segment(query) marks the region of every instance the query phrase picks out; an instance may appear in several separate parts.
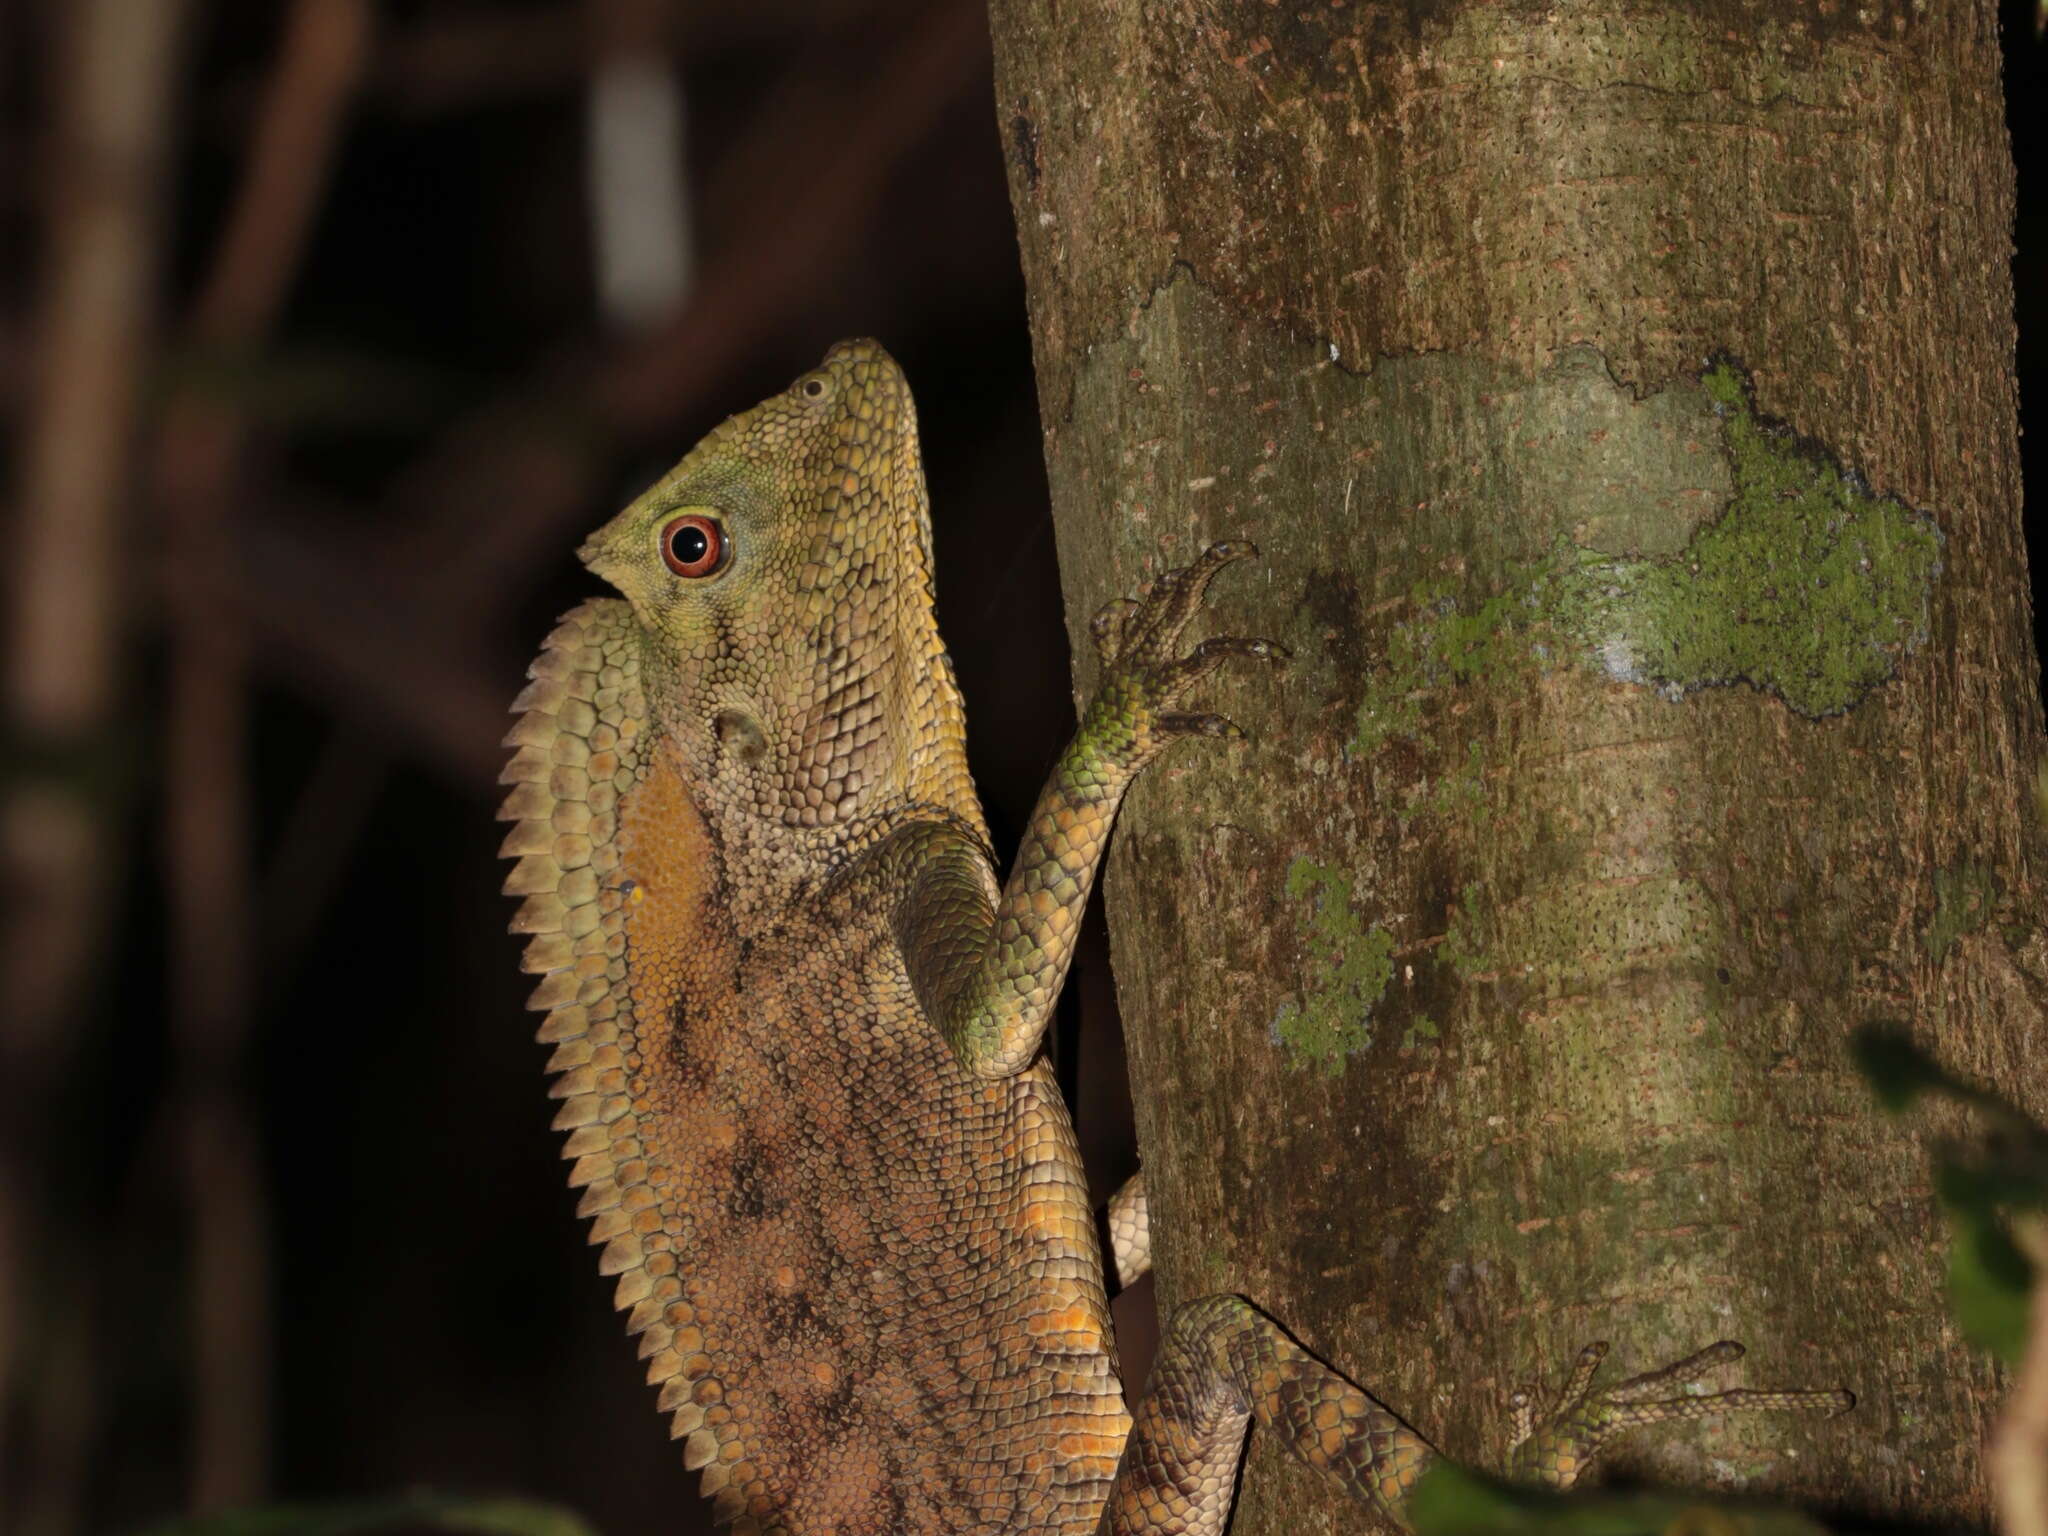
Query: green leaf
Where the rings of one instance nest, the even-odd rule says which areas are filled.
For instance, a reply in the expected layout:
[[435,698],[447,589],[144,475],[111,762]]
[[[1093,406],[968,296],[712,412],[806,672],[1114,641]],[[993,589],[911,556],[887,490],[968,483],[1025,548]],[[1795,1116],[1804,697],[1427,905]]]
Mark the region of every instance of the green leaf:
[[1995,1161],[1965,1162],[1951,1155],[1939,1159],[1935,1171],[1936,1195],[1945,1208],[1961,1213],[1989,1215],[2002,1210],[2032,1210],[2048,1202],[2048,1188],[2037,1174],[2025,1168]]
[[1526,1533],[1530,1536],[1825,1536],[1825,1528],[1802,1513],[1778,1507],[1662,1493],[1602,1493],[1564,1494],[1501,1483],[1440,1459],[1424,1476],[1409,1499],[1408,1512],[1418,1536],[1493,1536],[1497,1533]]
[[1902,1112],[1924,1093],[1949,1091],[1958,1086],[1933,1058],[1914,1044],[1904,1031],[1893,1025],[1873,1023],[1860,1027],[1851,1038],[1851,1050],[1855,1060],[1885,1109],[1895,1114]]
[[1988,1210],[1969,1210],[1949,1205],[1951,1233],[1948,1284],[1952,1310],[1967,1339],[1976,1346],[1990,1351],[2009,1365],[2017,1365],[2025,1349],[2033,1268],[2006,1230]]
[[388,1531],[435,1531],[475,1533],[479,1536],[596,1536],[593,1528],[581,1517],[559,1506],[514,1498],[499,1499],[419,1493],[383,1499],[264,1506],[206,1516],[175,1520],[148,1528],[142,1536],[365,1536]]
[[1908,1107],[1923,1094],[1934,1093],[1971,1107],[1986,1116],[2000,1135],[2010,1138],[2016,1145],[2004,1151],[1999,1162],[2048,1159],[2048,1130],[1993,1092],[1947,1071],[1928,1053],[1913,1043],[1903,1028],[1874,1021],[1855,1030],[1850,1043],[1851,1053],[1885,1108],[1896,1113]]
[[1425,1473],[1408,1500],[1407,1512],[1417,1536],[1465,1536],[1469,1533],[1526,1529],[1526,1520],[1521,1507],[1519,1491],[1476,1475],[1448,1459],[1438,1459]]
[[1856,1031],[1851,1043],[1857,1062],[1885,1107],[1897,1113],[1925,1093],[1935,1093],[1975,1108],[1989,1127],[1970,1147],[1944,1146],[1935,1159],[1935,1194],[1950,1227],[1948,1286],[1951,1308],[1969,1341],[2013,1365],[2023,1356],[2027,1334],[2035,1267],[2014,1240],[2009,1227],[2010,1213],[2048,1207],[2048,1131],[1991,1092],[1951,1075],[1895,1027],[1873,1024]]

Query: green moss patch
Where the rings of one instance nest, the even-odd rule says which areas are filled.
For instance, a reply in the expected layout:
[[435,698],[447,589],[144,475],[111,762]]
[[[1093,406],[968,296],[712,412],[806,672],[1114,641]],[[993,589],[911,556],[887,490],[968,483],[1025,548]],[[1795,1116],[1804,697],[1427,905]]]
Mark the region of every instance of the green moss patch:
[[1675,557],[1627,560],[1577,549],[1563,550],[1537,602],[1556,626],[1573,635],[1614,679],[1656,685],[1674,698],[1696,688],[1744,682],[1773,693],[1810,719],[1846,711],[1894,674],[1897,657],[1925,641],[1932,584],[1940,569],[1941,534],[1930,519],[1890,497],[1873,495],[1825,451],[1755,413],[1747,375],[1725,360],[1706,372],[1700,383],[1721,418],[1721,436],[1736,488],[1727,508]]
[[1310,971],[1301,1001],[1283,1003],[1275,1017],[1272,1031],[1298,1068],[1313,1065],[1330,1076],[1341,1072],[1346,1059],[1371,1041],[1370,1017],[1393,974],[1393,936],[1383,927],[1367,929],[1355,911],[1351,881],[1343,871],[1299,855],[1289,866],[1286,888],[1289,897],[1310,902],[1306,940]]
[[1984,927],[1992,918],[1999,895],[1997,879],[1989,868],[1965,861],[1935,872],[1936,909],[1922,936],[1930,961],[1939,967],[1956,944],[1964,935]]
[[1498,677],[1505,667],[1529,665],[1529,646],[1520,636],[1525,604],[1512,595],[1496,595],[1469,606],[1461,604],[1444,583],[1419,584],[1409,595],[1409,605],[1418,617],[1391,629],[1384,659],[1374,667],[1358,712],[1350,752],[1356,757],[1370,756],[1391,740],[1419,736],[1423,721],[1420,699],[1429,689]]
[[1826,450],[1755,412],[1747,374],[1726,360],[1708,369],[1691,397],[1714,416],[1733,491],[1723,509],[1674,552],[1648,556],[1590,548],[1561,533],[1546,556],[1511,569],[1501,591],[1482,599],[1461,598],[1439,582],[1420,585],[1408,595],[1409,618],[1393,626],[1361,700],[1350,752],[1371,757],[1391,741],[1425,735],[1423,702],[1434,690],[1482,679],[1498,684],[1576,656],[1618,681],[1653,687],[1674,701],[1699,688],[1743,682],[1776,695],[1803,717],[1818,718],[1846,711],[1895,674],[1898,657],[1924,643],[1943,536],[1932,520],[1894,498],[1871,493]]
[[1463,888],[1460,907],[1452,911],[1442,942],[1438,949],[1438,958],[1455,972],[1461,980],[1468,980],[1489,969],[1491,964],[1480,939],[1479,886],[1478,882],[1468,882]]

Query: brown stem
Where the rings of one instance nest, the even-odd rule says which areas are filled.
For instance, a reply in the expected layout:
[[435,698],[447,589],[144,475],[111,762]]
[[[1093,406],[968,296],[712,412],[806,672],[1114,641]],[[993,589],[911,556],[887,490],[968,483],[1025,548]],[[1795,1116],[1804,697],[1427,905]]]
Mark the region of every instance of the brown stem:
[[[162,145],[166,145],[182,0],[91,0],[72,9],[56,68],[61,117],[53,148],[38,377],[23,441],[21,493],[13,523],[4,682],[6,727],[20,755],[41,766],[17,773],[0,810],[0,880],[16,897],[0,935],[0,1465],[26,1469],[23,1488],[0,1488],[0,1507],[25,1531],[57,1529],[69,1521],[91,1420],[66,1389],[92,1374],[89,1328],[42,1330],[45,1357],[32,1385],[20,1368],[19,1350],[37,1256],[47,1278],[57,1268],[37,1205],[47,1167],[50,1090],[88,1015],[92,961],[104,937],[106,893],[117,885],[123,841],[115,831],[121,802],[94,763],[104,761],[115,708],[119,617],[116,564],[143,345],[148,328],[158,249]],[[16,1435],[32,1438],[34,1454],[8,1455]]]
[[288,976],[306,945],[329,895],[347,868],[390,775],[393,757],[378,738],[358,726],[343,722],[322,748],[311,774],[301,789],[262,878],[263,976],[272,989]]
[[[268,1453],[269,1326],[264,1201],[251,1118],[237,1075],[249,1028],[254,951],[247,807],[247,637],[237,612],[211,596],[234,580],[238,532],[229,524],[244,428],[232,405],[186,398],[166,413],[155,462],[155,485],[167,547],[171,660],[167,705],[165,860],[171,912],[172,1019],[179,1060],[180,1120],[195,1253],[191,1320],[196,1364],[192,1504],[200,1512],[248,1502],[261,1495]],[[298,0],[266,92],[251,159],[192,316],[191,339],[201,347],[229,350],[253,348],[271,327],[298,260],[366,50],[370,17],[362,0]]]
[[[559,550],[566,523],[590,513],[604,456],[589,450],[589,433],[643,440],[700,411],[752,342],[793,312],[866,217],[901,155],[974,77],[985,57],[986,37],[978,8],[949,2],[929,8],[863,84],[860,101],[769,112],[729,154],[777,185],[777,203],[806,209],[803,220],[759,220],[708,270],[672,326],[601,356],[574,356],[471,415],[407,472],[392,495],[399,524],[420,529],[375,569],[348,550],[320,549],[280,525],[250,529],[244,544],[250,579],[217,585],[216,600],[239,611],[263,654],[289,657],[297,683],[307,679],[345,715],[384,721],[426,758],[467,783],[488,783],[500,760],[502,682],[467,660],[461,644],[526,591],[530,573]],[[587,410],[590,399],[602,405],[577,427],[569,420]]]
[[800,218],[751,218],[733,243],[709,263],[675,322],[598,358],[571,358],[544,379],[486,407],[404,476],[395,495],[421,533],[398,552],[402,569],[431,574],[435,609],[457,608],[480,618],[522,589],[519,577],[560,547],[566,523],[588,514],[602,457],[588,450],[590,432],[642,440],[701,410],[762,334],[771,334],[823,280],[871,211],[902,156],[977,73],[987,55],[985,20],[979,7],[946,0],[927,9],[863,83],[858,102],[766,113],[728,158],[762,168],[775,207],[803,210]]
[[[480,104],[570,92],[585,84],[598,52],[588,24],[586,0],[568,0],[556,6],[461,10],[423,17],[393,35],[379,53],[373,72],[381,104],[411,116],[475,110]],[[672,0],[653,0],[647,7],[657,23],[651,42],[687,55],[783,41],[800,34],[871,28],[894,12],[914,9],[896,0],[752,0],[744,6],[685,4]]]

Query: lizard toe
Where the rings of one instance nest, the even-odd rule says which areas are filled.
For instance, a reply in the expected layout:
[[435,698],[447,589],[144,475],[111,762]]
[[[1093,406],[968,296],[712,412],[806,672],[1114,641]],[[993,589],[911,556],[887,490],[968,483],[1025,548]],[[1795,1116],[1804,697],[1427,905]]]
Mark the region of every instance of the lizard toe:
[[1156,730],[1162,746],[1184,737],[1197,736],[1239,741],[1248,739],[1245,731],[1226,717],[1217,714],[1167,713],[1157,717]]
[[1139,598],[1139,610],[1127,626],[1124,658],[1141,665],[1165,660],[1176,646],[1183,631],[1199,609],[1212,579],[1227,565],[1257,555],[1256,547],[1249,539],[1212,544],[1192,564],[1170,570],[1159,576]]
[[1126,597],[1112,600],[1097,611],[1090,623],[1090,633],[1100,661],[1106,665],[1113,664],[1121,652],[1133,617],[1141,611],[1142,606],[1137,600]]

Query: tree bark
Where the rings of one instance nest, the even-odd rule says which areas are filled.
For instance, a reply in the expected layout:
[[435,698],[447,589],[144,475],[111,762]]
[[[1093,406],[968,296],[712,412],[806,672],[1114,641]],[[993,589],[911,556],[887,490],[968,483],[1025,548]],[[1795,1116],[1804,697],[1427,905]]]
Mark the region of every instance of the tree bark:
[[[2012,181],[1990,4],[1320,4],[997,1],[997,87],[1027,277],[1067,608],[1086,687],[1093,609],[1220,537],[1254,536],[1266,559],[1214,589],[1213,627],[1285,640],[1291,668],[1206,683],[1205,700],[1252,730],[1249,748],[1184,747],[1131,796],[1109,863],[1107,894],[1165,1305],[1222,1289],[1256,1300],[1453,1454],[1498,1466],[1509,1385],[1558,1379],[1581,1343],[1610,1337],[1630,1370],[1738,1336],[1750,1383],[1853,1388],[1859,1408],[1835,1421],[1724,1420],[1642,1436],[1614,1460],[1633,1474],[1950,1521],[1986,1518],[1980,1450],[1999,1382],[1949,1325],[1923,1148],[1874,1112],[1843,1043],[1867,1017],[1908,1021],[1949,1061],[2037,1110],[2043,1102],[2037,843],[2029,796],[2042,735],[2019,516],[2009,245]],[[1255,1447],[1239,1503],[1239,1534],[1363,1529],[1368,1521],[1270,1448]]]

